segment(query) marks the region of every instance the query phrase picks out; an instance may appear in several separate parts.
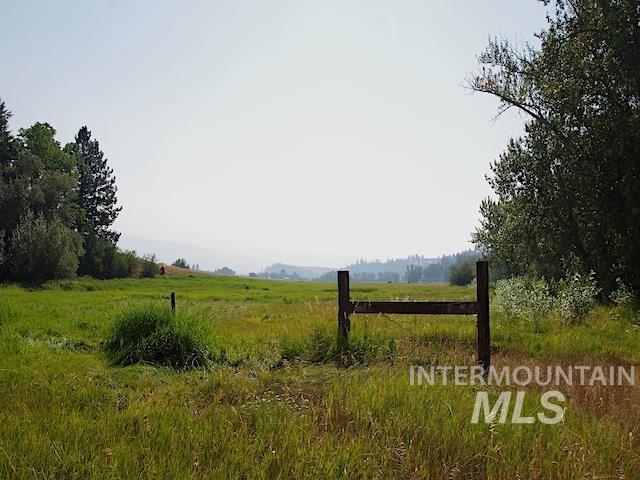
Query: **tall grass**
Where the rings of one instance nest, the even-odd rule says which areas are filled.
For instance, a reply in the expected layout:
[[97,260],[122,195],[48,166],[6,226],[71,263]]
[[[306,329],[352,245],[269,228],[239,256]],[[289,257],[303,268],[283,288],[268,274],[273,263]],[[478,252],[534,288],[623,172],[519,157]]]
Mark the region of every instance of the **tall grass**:
[[169,308],[151,304],[142,306],[132,307],[120,313],[108,333],[103,343],[103,348],[111,364],[125,366],[140,363],[169,366],[175,369],[187,369],[205,366],[212,360],[213,356],[205,341],[205,333],[197,323],[183,315],[176,317]]
[[[477,387],[457,387],[452,385],[410,386],[408,364],[472,364],[475,360],[473,317],[353,315],[349,348],[340,351],[336,343],[336,285],[225,278],[183,278],[101,280],[77,279],[63,285],[53,282],[31,291],[12,285],[0,288],[0,399],[0,478],[84,479],[159,478],[203,479],[214,478],[445,478],[450,479],[636,478],[640,468],[640,393],[637,387],[621,390],[567,389],[567,418],[560,425],[474,425],[469,422]],[[640,362],[640,331],[629,319],[612,316],[610,307],[597,306],[579,325],[567,325],[554,315],[537,322],[510,322],[492,310],[492,346],[495,365]],[[442,285],[354,285],[355,299],[469,300],[475,297],[474,289]],[[115,365],[98,347],[104,339],[137,338],[160,338],[166,322],[180,341],[149,345],[181,345],[173,369],[155,367],[166,359],[146,355],[146,342],[123,342],[125,369]],[[187,369],[192,363],[182,334],[195,335],[194,345],[207,349],[214,360],[203,368]],[[523,416],[540,409],[539,391],[528,391]],[[177,315],[170,317],[168,292],[177,291]]]
[[395,342],[393,338],[382,334],[355,333],[350,336],[348,342],[342,344],[338,341],[335,329],[325,325],[316,325],[308,335],[300,337],[283,336],[280,342],[281,358],[286,361],[297,360],[320,364],[334,362],[341,366],[367,365],[377,361],[392,359],[395,348]]

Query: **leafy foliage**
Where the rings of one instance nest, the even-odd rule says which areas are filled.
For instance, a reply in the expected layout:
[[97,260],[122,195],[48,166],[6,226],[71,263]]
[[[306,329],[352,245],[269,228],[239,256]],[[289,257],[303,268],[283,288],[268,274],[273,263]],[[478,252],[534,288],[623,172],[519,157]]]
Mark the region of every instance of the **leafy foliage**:
[[155,254],[146,254],[142,256],[140,263],[141,263],[141,277],[153,277],[159,274],[159,268]]
[[567,323],[575,323],[581,320],[592,310],[596,303],[596,299],[600,292],[596,282],[594,272],[590,272],[587,276],[577,273],[568,277],[561,282],[558,297],[560,311],[562,320]]
[[462,286],[467,285],[471,283],[475,277],[475,273],[472,264],[467,261],[452,266],[450,270],[449,281],[452,285],[457,285]]
[[543,280],[535,280],[525,277],[513,277],[513,278],[497,280],[495,286],[491,305],[508,321],[537,323],[543,318],[551,313],[555,307],[556,303],[550,292],[548,284]]
[[[4,230],[4,249],[7,253],[15,247],[10,244],[17,238],[13,232],[24,219],[43,217],[47,222],[55,218],[66,225],[70,225],[75,217],[77,210],[74,203],[76,177],[74,171],[74,158],[62,151],[59,144],[55,139],[55,130],[47,123],[38,123],[27,129],[21,129],[18,137],[14,139],[8,128],[9,113],[4,106],[4,103],[0,103],[0,230]],[[5,261],[0,267],[0,276],[6,278],[23,269],[17,269],[8,261],[9,257],[5,255]],[[32,271],[30,279],[34,276]]]
[[572,2],[557,1],[554,15],[548,16],[549,28],[540,33],[541,50],[528,46],[519,49],[504,41],[492,40],[480,58],[481,70],[469,83],[472,89],[493,95],[500,100],[500,112],[515,107],[530,117],[523,137],[511,140],[506,150],[493,165],[489,182],[499,199],[485,199],[480,209],[483,218],[473,240],[490,253],[494,263],[499,263],[503,273],[509,275],[530,273],[559,281],[569,270],[574,259],[579,260],[581,274],[594,271],[605,291],[612,291],[618,276],[634,289],[640,287],[640,185],[640,49],[639,2],[577,0]]
[[544,279],[533,279],[529,277],[516,277],[498,280],[495,285],[493,296],[492,305],[506,320],[520,322],[531,322],[536,323],[553,312],[557,312],[564,323],[579,323],[596,306],[596,299],[600,292],[592,271],[589,275],[582,275],[578,273],[568,276],[551,288]]
[[419,282],[422,276],[423,271],[423,267],[418,265],[412,265],[408,265],[404,276],[405,280],[409,283],[415,283]]
[[10,254],[12,271],[16,278],[37,282],[43,282],[49,279],[69,278],[75,276],[77,270],[79,256],[83,254],[80,235],[69,228],[56,217],[48,221],[42,216],[34,217],[30,214],[25,216],[12,233],[11,247]]
[[[20,129],[17,138],[11,134],[8,124],[11,114],[0,99],[0,278],[41,282],[45,280],[79,275],[91,275],[97,278],[109,278],[126,276],[144,270],[151,273],[154,267],[126,252],[118,251],[116,244],[119,234],[108,230],[122,208],[116,206],[116,193],[115,178],[96,140],[91,139],[91,132],[85,127],[81,128],[74,142],[63,149],[56,139],[56,130],[48,123],[36,123],[27,129]],[[81,238],[82,249],[77,246],[77,238]]]
[[618,278],[616,282],[618,287],[612,293],[610,297],[611,301],[618,307],[628,307],[634,304],[637,300],[636,292],[635,292],[623,282]]
[[137,363],[145,363],[157,365],[163,365],[182,370],[203,366],[207,364],[211,358],[211,353],[206,344],[203,330],[194,322],[181,316],[176,316],[168,309],[153,304],[140,307],[132,308],[120,313],[107,335],[103,343],[104,350],[110,362],[115,365],[125,366]]

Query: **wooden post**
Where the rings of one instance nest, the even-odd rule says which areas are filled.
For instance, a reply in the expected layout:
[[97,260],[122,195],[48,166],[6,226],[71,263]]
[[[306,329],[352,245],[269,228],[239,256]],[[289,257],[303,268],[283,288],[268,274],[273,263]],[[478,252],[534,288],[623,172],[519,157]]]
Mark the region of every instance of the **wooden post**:
[[484,375],[488,375],[490,364],[490,332],[489,309],[489,286],[488,261],[479,261],[476,263],[477,299],[478,306],[477,319],[477,358],[478,364],[482,366]]
[[170,296],[170,300],[171,308],[172,313],[175,313],[176,305],[175,292],[171,292]]
[[346,346],[350,330],[349,307],[349,299],[350,295],[349,290],[349,271],[337,271],[338,289],[338,341],[341,346]]

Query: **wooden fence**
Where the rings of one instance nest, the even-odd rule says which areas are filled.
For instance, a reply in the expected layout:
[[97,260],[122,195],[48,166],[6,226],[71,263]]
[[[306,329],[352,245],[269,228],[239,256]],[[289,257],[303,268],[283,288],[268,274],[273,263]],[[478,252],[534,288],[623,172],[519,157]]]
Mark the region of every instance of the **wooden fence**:
[[346,344],[350,331],[350,314],[373,314],[377,313],[392,314],[462,315],[477,315],[476,327],[477,357],[478,364],[482,366],[484,373],[488,372],[490,364],[490,332],[489,309],[489,290],[488,261],[477,261],[476,266],[477,293],[476,301],[453,302],[393,301],[350,301],[349,271],[338,271],[338,335],[340,340]]

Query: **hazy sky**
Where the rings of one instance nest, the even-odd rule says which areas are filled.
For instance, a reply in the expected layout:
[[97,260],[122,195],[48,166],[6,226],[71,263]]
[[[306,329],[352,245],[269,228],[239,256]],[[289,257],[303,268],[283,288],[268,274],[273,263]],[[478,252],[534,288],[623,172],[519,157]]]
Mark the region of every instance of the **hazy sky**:
[[476,59],[491,34],[525,41],[544,25],[544,8],[535,0],[471,1],[202,1],[1,1],[3,58],[0,62],[0,94],[14,114],[11,126],[15,130],[41,120],[53,124],[62,143],[70,141],[80,126],[86,124],[97,138],[115,171],[123,210],[115,226],[120,231],[145,238],[183,242],[259,258],[265,265],[271,261],[336,266],[353,259],[399,257],[414,253],[436,256],[469,247],[470,232],[477,226],[479,201],[491,192],[483,177],[510,137],[521,133],[523,118],[511,112],[496,121],[497,101],[463,89],[464,78],[476,68]]

